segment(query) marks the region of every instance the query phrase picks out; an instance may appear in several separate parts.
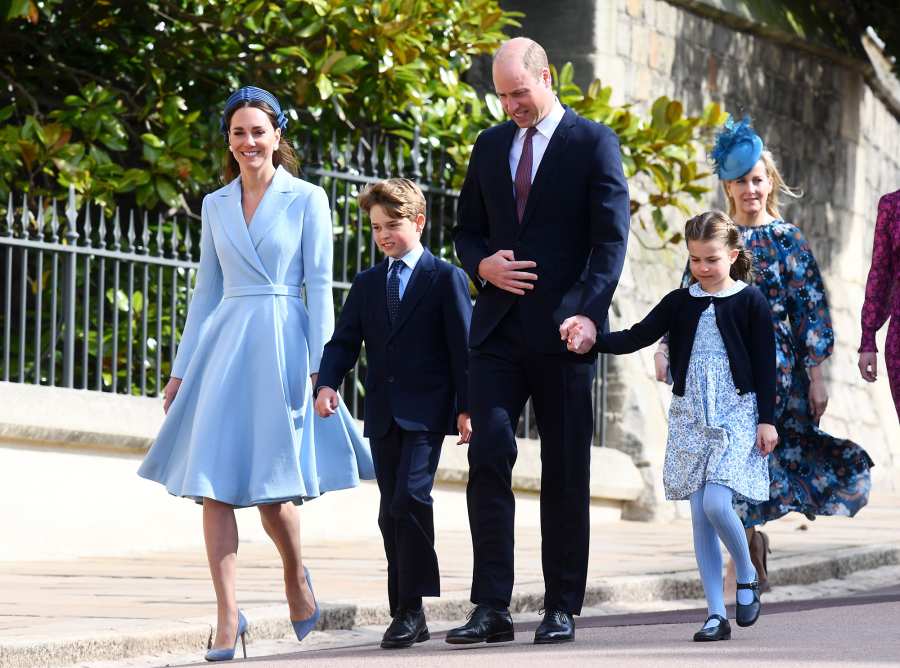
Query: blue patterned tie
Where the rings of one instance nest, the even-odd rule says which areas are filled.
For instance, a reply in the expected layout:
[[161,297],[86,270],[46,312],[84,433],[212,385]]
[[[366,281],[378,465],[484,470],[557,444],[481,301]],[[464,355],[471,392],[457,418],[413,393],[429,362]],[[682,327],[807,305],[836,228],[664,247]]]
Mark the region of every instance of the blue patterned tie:
[[391,325],[396,320],[400,306],[400,283],[399,274],[403,266],[403,262],[399,260],[395,260],[391,266],[387,287],[387,302]]

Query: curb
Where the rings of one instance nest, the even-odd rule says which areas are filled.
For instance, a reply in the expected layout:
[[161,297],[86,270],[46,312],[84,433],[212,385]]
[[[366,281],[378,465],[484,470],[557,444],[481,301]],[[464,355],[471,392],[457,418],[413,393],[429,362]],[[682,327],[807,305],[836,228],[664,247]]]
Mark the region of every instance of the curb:
[[[82,639],[49,639],[45,641],[0,642],[0,664],[6,668],[26,668],[68,665],[86,661],[119,660],[130,657],[171,652],[199,651],[205,646],[211,627],[209,618],[173,620],[166,629],[101,634]],[[769,579],[774,586],[805,585],[833,578],[842,578],[859,571],[900,564],[900,544],[884,544],[831,551],[827,557],[813,554],[772,559]],[[623,576],[599,580],[587,587],[584,606],[615,602],[640,602],[703,598],[702,585],[694,570],[673,573],[648,576]],[[317,630],[345,630],[367,625],[386,625],[390,618],[387,605],[358,606],[350,604],[322,604],[322,615]],[[252,637],[263,639],[290,638],[294,632],[284,614],[284,606],[268,606],[244,610],[251,621],[249,631]],[[428,617],[438,620],[462,620],[473,605],[467,599],[440,600],[426,606]],[[514,591],[510,607],[511,612],[538,611],[543,605],[543,590]]]

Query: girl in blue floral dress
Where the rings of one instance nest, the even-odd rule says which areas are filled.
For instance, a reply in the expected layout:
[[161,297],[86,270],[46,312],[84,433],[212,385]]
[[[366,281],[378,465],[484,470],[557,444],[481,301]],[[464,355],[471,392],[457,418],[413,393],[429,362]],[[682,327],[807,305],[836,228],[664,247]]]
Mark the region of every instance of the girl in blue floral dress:
[[737,583],[736,618],[738,626],[751,626],[761,611],[756,570],[753,566],[745,532],[733,507],[734,498],[758,503],[769,498],[767,455],[774,449],[778,438],[775,427],[775,345],[768,302],[759,289],[743,281],[750,279],[752,256],[741,246],[740,231],[723,212],[711,211],[687,221],[685,234],[690,254],[689,268],[695,283],[671,292],[640,322],[625,331],[597,335],[596,351],[624,355],[656,342],[663,333],[669,332],[673,382],[663,479],[667,499],[690,499],[695,554],[708,605],[707,623],[693,636],[695,641],[727,640],[732,636],[723,598],[722,557],[719,541],[723,541],[736,565]]
[[[753,254],[755,282],[770,303],[775,334],[777,375],[776,424],[782,442],[769,458],[770,500],[758,504],[736,499],[736,509],[746,529],[763,592],[767,590],[766,567],[767,537],[753,528],[795,510],[813,519],[818,515],[854,516],[867,502],[871,486],[869,469],[875,464],[857,443],[829,435],[817,427],[828,401],[821,365],[833,352],[834,336],[823,280],[808,243],[798,227],[781,219],[778,204],[778,192],[798,196],[786,186],[770,152],[763,149],[762,141],[745,120],[735,124],[730,118],[712,153],[729,205],[729,213],[738,225],[746,248]],[[664,343],[657,352],[657,377],[663,379],[668,358]],[[690,272],[686,270],[682,285],[690,283]]]

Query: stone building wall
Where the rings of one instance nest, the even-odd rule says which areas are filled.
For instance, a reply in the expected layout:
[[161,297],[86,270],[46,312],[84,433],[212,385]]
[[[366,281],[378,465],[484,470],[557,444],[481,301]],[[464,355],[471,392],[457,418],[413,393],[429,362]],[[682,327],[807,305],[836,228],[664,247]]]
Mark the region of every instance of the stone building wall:
[[[697,114],[712,100],[736,115],[747,114],[778,160],[787,182],[803,191],[803,198],[785,204],[782,214],[805,231],[825,277],[836,335],[835,355],[825,365],[831,400],[821,427],[834,435],[848,436],[864,445],[878,464],[873,474],[877,484],[900,488],[900,431],[884,373],[874,386],[863,383],[856,368],[860,312],[871,249],[877,202],[881,194],[900,188],[900,126],[897,109],[879,99],[863,75],[863,67],[835,56],[818,55],[789,42],[739,30],[685,8],[686,1],[642,0],[572,0],[548,3],[542,0],[508,0],[502,6],[527,13],[521,31],[547,46],[551,61],[560,65],[568,60],[576,65],[576,80],[583,85],[596,76],[614,89],[614,102],[628,102],[645,109],[661,94],[683,101],[687,112]],[[609,444],[628,452],[645,474],[648,495],[631,512],[636,517],[666,514],[673,509],[662,501],[660,477],[669,389],[653,380],[652,349],[611,360]],[[626,326],[639,318],[679,280],[687,253],[681,248],[662,251],[645,249],[637,232],[631,237],[628,261],[614,305],[613,326]],[[715,188],[697,209],[725,207],[723,196],[712,178],[709,185]]]

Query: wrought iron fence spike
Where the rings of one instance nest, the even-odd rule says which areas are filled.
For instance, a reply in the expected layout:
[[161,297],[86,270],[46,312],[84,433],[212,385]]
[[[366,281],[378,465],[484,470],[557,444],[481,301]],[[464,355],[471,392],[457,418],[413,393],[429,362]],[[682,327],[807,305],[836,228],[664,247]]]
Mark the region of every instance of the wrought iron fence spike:
[[111,248],[113,250],[120,250],[121,230],[121,220],[119,207],[116,207],[115,214],[112,226],[112,236],[113,242]]
[[163,231],[163,226],[164,220],[161,211],[158,215],[158,219],[156,233],[156,257],[163,257],[165,254],[165,237]]
[[397,176],[400,177],[404,176],[404,171],[405,167],[404,162],[404,142],[399,139],[396,143],[397,154],[396,167]]
[[8,197],[7,211],[5,228],[0,228],[0,235],[5,236],[11,236],[13,232],[14,220],[14,199],[12,191],[10,190]]
[[[84,241],[84,245],[88,246],[92,246],[92,234],[93,228],[90,211],[90,202],[85,200],[83,229]],[[101,203],[100,207],[102,212],[103,207]]]
[[134,252],[135,233],[134,228],[134,209],[130,209],[129,216],[128,225],[126,231],[126,239],[128,247],[128,252]]
[[40,196],[38,200],[38,207],[36,224],[35,235],[37,239],[44,240],[45,234],[45,219],[43,209],[43,196]]
[[141,252],[147,255],[150,236],[148,212],[144,210],[143,217],[141,235]]
[[383,160],[383,173],[385,177],[389,177],[393,176],[393,171],[391,149],[391,143],[389,135],[384,137]]
[[108,231],[105,213],[105,208],[101,206],[100,212],[100,216],[98,224],[98,248],[105,249],[108,245]]
[[192,255],[191,251],[192,249],[193,243],[190,224],[190,220],[188,219],[185,224],[184,236],[183,238],[185,253],[187,259],[192,259]]
[[177,216],[174,216],[172,220],[172,228],[169,241],[170,241],[170,249],[171,257],[176,258],[179,256],[179,238],[178,221]]
[[434,175],[433,162],[434,157],[433,154],[433,149],[432,145],[428,142],[427,153],[425,159],[426,180],[430,184],[432,184]]
[[412,149],[411,147],[412,174],[413,180],[417,181],[420,180],[422,173],[420,167],[421,154],[420,151],[420,130],[418,126],[414,129]]
[[57,209],[57,204],[56,200],[53,200],[51,206],[50,229],[50,241],[54,243],[58,242],[59,238],[58,234],[59,230],[59,221]]
[[67,206],[65,212],[67,223],[65,236],[70,244],[76,243],[78,239],[77,220],[77,211],[76,198],[74,184],[69,185]]

